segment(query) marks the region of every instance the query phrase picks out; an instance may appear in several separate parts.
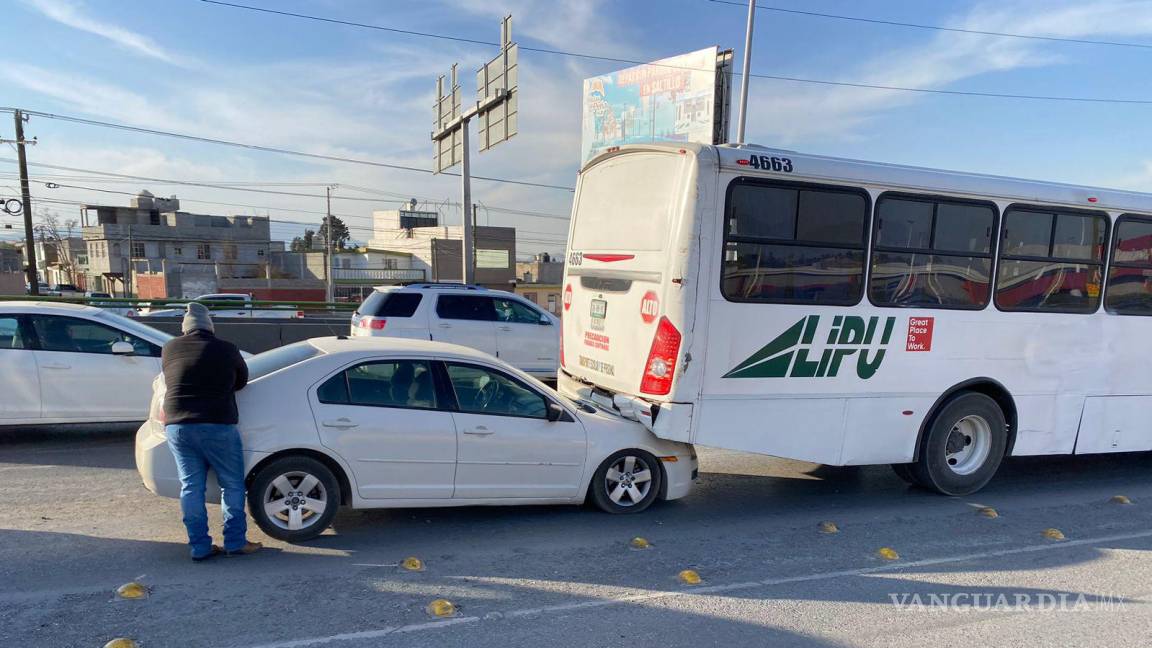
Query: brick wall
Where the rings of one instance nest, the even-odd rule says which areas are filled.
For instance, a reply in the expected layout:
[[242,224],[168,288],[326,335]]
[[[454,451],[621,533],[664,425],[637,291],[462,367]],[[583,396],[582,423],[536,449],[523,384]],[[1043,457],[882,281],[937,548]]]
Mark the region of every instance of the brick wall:
[[166,277],[164,273],[157,273],[141,274],[137,273],[134,278],[135,284],[135,291],[138,297],[142,299],[161,299],[169,297],[167,289]]

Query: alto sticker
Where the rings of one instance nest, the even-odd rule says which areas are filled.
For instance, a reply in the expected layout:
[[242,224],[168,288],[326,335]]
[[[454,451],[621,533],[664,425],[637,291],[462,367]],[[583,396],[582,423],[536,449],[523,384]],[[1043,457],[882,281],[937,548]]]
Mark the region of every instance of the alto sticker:
[[660,306],[657,294],[654,291],[648,290],[641,301],[641,316],[645,324],[650,324],[656,319],[659,314]]
[[725,374],[722,378],[829,378],[838,376],[842,366],[854,367],[854,373],[861,379],[869,379],[878,371],[885,357],[895,324],[896,317],[835,316],[828,327],[828,318],[815,315],[810,315],[802,318],[766,345]]
[[571,306],[573,297],[573,290],[571,284],[568,284],[564,290],[563,299],[563,307],[565,311],[569,310]]
[[931,351],[934,323],[934,317],[909,317],[906,346],[906,351],[913,352],[927,352]]

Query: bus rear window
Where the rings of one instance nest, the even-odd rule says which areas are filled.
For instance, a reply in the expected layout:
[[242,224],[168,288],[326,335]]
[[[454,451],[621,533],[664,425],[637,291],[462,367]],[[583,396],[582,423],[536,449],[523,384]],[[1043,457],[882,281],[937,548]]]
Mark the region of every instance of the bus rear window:
[[673,224],[676,203],[685,190],[683,184],[690,158],[685,155],[634,153],[607,160],[586,171],[582,179],[571,245],[572,250],[593,250],[659,251],[664,248]]

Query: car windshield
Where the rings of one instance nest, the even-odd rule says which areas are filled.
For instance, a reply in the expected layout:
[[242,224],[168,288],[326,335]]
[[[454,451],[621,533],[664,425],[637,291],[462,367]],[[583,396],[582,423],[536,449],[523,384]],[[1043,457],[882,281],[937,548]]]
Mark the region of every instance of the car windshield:
[[255,380],[279,370],[289,367],[321,354],[320,350],[306,341],[301,341],[261,353],[246,359],[249,370],[249,380]]

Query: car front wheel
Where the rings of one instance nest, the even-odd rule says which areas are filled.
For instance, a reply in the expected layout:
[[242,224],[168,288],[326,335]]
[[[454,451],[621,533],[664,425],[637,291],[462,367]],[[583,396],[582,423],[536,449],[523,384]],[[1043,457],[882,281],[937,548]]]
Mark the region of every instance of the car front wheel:
[[649,453],[641,450],[623,450],[615,453],[604,460],[594,474],[590,488],[593,501],[597,507],[606,512],[617,514],[639,513],[649,507],[658,496],[663,476],[657,459]]
[[341,498],[339,482],[327,466],[311,457],[290,456],[273,461],[259,470],[248,490],[249,511],[257,524],[268,536],[287,542],[298,542],[311,539],[321,534],[330,524],[338,508]]

